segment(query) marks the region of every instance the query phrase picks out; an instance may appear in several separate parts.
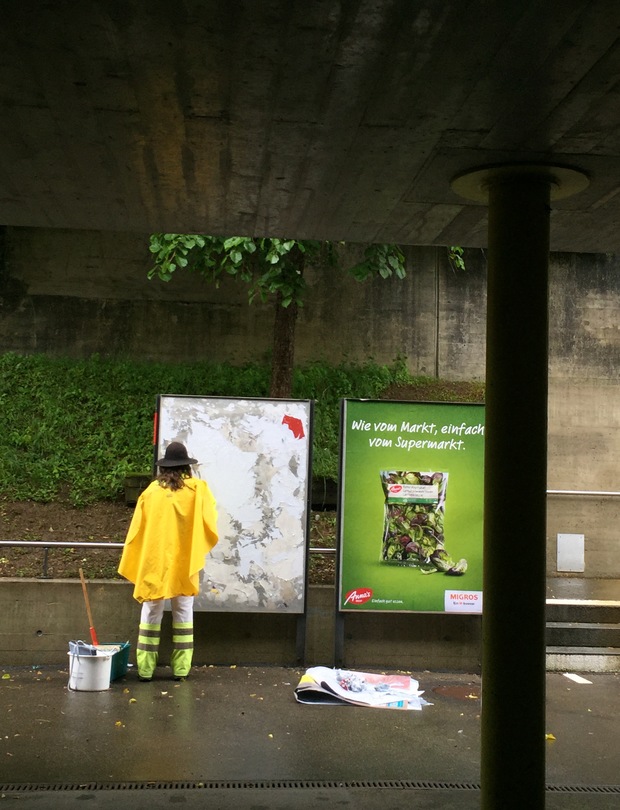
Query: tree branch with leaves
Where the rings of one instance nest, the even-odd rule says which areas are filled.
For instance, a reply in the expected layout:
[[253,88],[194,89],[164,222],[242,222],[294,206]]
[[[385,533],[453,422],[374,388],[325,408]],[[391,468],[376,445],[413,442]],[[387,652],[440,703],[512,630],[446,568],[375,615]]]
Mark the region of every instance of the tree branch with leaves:
[[[272,238],[232,237],[221,237],[198,234],[167,234],[151,234],[149,247],[155,262],[148,275],[169,282],[178,269],[196,272],[217,287],[225,277],[232,277],[248,284],[248,297],[250,304],[258,297],[261,301],[274,300],[275,308],[270,396],[285,398],[291,396],[294,364],[295,332],[298,310],[302,306],[306,287],[305,268],[310,265],[318,266],[324,264],[342,268],[341,250],[347,246],[343,243]],[[367,244],[360,260],[345,269],[360,282],[373,277],[403,279],[406,275],[405,257],[400,247],[393,244]],[[450,248],[449,258],[453,267],[462,262],[462,248]]]

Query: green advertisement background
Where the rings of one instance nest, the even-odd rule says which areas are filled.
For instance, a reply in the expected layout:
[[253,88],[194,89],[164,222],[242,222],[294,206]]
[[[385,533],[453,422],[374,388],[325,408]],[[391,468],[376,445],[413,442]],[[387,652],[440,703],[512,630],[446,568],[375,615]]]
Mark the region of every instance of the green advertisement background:
[[[484,436],[440,432],[443,426],[484,426],[484,406],[447,403],[422,403],[346,400],[343,404],[342,421],[339,529],[339,605],[341,610],[445,612],[445,590],[482,591],[482,555]],[[416,568],[386,563],[381,560],[385,498],[380,477],[381,470],[395,470],[448,472],[444,519],[445,549],[455,562],[464,557],[469,565],[463,576],[449,576],[440,572],[425,574]],[[426,440],[463,442],[447,449],[401,447],[397,443]],[[372,589],[372,599],[360,604],[345,603],[346,595],[353,590],[362,591]],[[435,425],[435,434],[402,430],[403,423]],[[353,429],[354,422],[370,423],[370,429]],[[381,429],[380,422],[398,426],[396,430]],[[373,447],[370,440],[378,440]]]

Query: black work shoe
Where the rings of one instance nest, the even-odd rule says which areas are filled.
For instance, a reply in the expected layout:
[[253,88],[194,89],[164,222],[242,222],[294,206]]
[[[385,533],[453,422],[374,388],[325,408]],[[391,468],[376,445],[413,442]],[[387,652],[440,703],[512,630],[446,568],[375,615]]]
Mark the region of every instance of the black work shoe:
[[151,682],[152,680],[152,676],[141,676],[140,674],[139,679],[139,681],[142,682]]

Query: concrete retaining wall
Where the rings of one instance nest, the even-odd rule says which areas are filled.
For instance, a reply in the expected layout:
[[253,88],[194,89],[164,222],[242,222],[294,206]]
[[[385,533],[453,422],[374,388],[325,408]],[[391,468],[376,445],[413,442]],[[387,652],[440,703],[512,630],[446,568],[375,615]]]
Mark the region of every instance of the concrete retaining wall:
[[[195,616],[195,665],[334,665],[335,613],[334,588],[327,586],[311,586],[309,590],[303,655],[300,661],[297,656],[298,617],[278,614],[225,614],[197,612]],[[427,669],[472,672],[480,672],[481,618],[477,616],[346,614],[343,665],[359,668]],[[80,580],[0,579],[0,666],[67,665],[68,640],[89,640],[89,629]],[[132,599],[132,585],[124,582],[94,580],[88,582],[88,594],[99,643],[131,641],[130,661],[134,662],[140,606]],[[164,621],[159,663],[168,664],[170,652],[170,616],[167,612]]]
[[[168,284],[146,279],[150,262],[147,235],[20,228],[6,228],[0,264],[0,352],[43,353],[80,358],[92,354],[169,361],[217,360],[234,362],[262,360],[271,347],[272,309],[265,304],[248,306],[245,287],[229,282],[217,290],[190,274],[180,273]],[[308,270],[308,293],[297,328],[297,362],[323,359],[331,362],[375,360],[384,364],[405,356],[410,372],[452,380],[485,378],[486,265],[483,251],[466,251],[467,271],[454,273],[442,248],[407,247],[408,277],[402,282],[396,279],[357,283],[348,274],[324,267]],[[601,254],[552,254],[550,260],[549,398],[548,488],[554,490],[620,491],[620,256]],[[548,576],[556,576],[556,534],[560,533],[585,534],[585,577],[620,578],[620,498],[569,497],[549,500]],[[522,513],[514,518],[523,524],[523,545],[514,554],[528,553],[527,507],[524,503]],[[523,330],[529,320],[523,311]]]

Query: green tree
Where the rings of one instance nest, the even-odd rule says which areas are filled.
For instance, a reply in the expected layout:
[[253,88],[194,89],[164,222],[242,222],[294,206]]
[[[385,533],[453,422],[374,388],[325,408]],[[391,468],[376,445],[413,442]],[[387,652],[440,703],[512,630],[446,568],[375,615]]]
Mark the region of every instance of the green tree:
[[[154,264],[148,275],[168,282],[178,268],[197,272],[216,285],[227,275],[235,277],[248,284],[249,302],[258,296],[263,302],[273,297],[275,308],[270,393],[272,397],[288,397],[291,393],[294,362],[295,330],[299,306],[302,306],[306,283],[304,275],[306,266],[313,263],[328,263],[335,267],[341,266],[339,250],[345,244],[307,240],[303,241],[273,238],[219,237],[197,234],[152,234],[149,248],[154,257]],[[362,260],[346,269],[359,281],[375,276],[386,278],[394,275],[402,279],[406,275],[404,254],[397,245],[385,244],[366,245]]]

